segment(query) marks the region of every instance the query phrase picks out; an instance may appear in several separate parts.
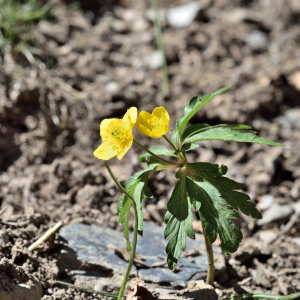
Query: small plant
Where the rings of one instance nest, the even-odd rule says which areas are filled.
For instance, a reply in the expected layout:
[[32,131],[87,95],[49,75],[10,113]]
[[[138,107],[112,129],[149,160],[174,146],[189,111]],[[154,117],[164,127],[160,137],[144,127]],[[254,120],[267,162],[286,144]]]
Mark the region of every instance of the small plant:
[[[114,180],[123,193],[118,201],[119,222],[124,225],[124,236],[131,254],[128,266],[118,297],[121,299],[133,262],[137,240],[137,234],[143,236],[143,215],[142,208],[143,198],[153,197],[148,185],[148,181],[152,174],[163,169],[178,169],[176,174],[177,182],[167,205],[167,212],[165,216],[166,227],[164,237],[168,242],[166,249],[168,267],[172,271],[177,263],[182,251],[186,251],[186,236],[195,240],[195,235],[192,225],[193,220],[192,207],[199,213],[203,228],[207,252],[208,266],[207,283],[213,285],[214,275],[214,260],[212,246],[218,235],[221,241],[221,248],[223,252],[228,254],[236,252],[243,237],[241,230],[231,220],[240,216],[239,211],[254,218],[262,218],[261,214],[250,200],[249,195],[236,191],[241,189],[244,185],[225,177],[227,166],[206,162],[188,162],[185,153],[200,146],[196,143],[207,140],[218,140],[256,143],[279,146],[283,145],[257,136],[250,126],[238,124],[234,125],[228,125],[224,124],[213,126],[206,124],[197,124],[186,127],[189,121],[202,107],[216,96],[226,91],[229,87],[225,87],[212,94],[201,97],[193,97],[183,111],[184,116],[176,121],[176,130],[171,130],[171,140],[164,135],[169,131],[169,114],[163,107],[155,108],[152,114],[143,111],[137,117],[137,108],[131,107],[121,120],[117,119],[104,119],[100,126],[100,132],[103,142],[94,153],[97,158],[105,160],[105,164]],[[131,176],[124,187],[117,180],[106,161],[115,156],[121,160],[134,142],[146,152],[139,157],[140,161],[147,163],[147,168]],[[156,145],[149,150],[133,138],[132,130],[135,125],[142,134],[154,138],[164,137],[172,148],[170,150]],[[129,240],[129,219],[131,206],[133,206],[135,214],[135,222],[132,246]],[[163,158],[162,156],[176,159]]]
[[50,9],[52,5],[51,5],[50,1],[43,5],[37,0],[19,1],[21,0],[0,0],[0,51],[4,54],[11,51],[16,52],[14,53],[22,52],[26,49],[31,48],[28,44],[28,41],[30,37],[31,28],[34,21],[46,18],[49,14]]

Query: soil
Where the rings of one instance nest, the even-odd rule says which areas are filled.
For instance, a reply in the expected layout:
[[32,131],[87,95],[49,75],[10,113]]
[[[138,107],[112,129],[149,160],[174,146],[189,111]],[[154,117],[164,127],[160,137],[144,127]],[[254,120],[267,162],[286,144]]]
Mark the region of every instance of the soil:
[[[192,119],[192,123],[243,123],[251,126],[263,137],[285,144],[285,148],[262,145],[225,142],[205,142],[188,154],[188,161],[206,161],[228,165],[228,177],[245,184],[244,189],[255,203],[262,204],[265,194],[273,197],[276,204],[292,206],[300,202],[300,155],[299,151],[300,131],[300,5],[298,0],[202,0],[200,13],[190,26],[176,29],[167,24],[165,17],[167,9],[189,2],[184,0],[161,1],[162,23],[170,81],[170,95],[163,96],[160,68],[151,68],[151,57],[156,48],[150,1],[82,1],[82,8],[68,10],[65,5],[71,2],[55,0],[56,15],[50,20],[40,22],[33,27],[32,36],[41,50],[35,64],[20,54],[2,56],[0,74],[0,228],[0,288],[10,291],[14,284],[25,282],[34,278],[43,285],[43,300],[65,299],[98,299],[102,297],[70,289],[66,290],[57,284],[57,280],[72,282],[72,275],[56,266],[63,242],[57,233],[32,253],[26,249],[49,228],[57,222],[105,225],[120,231],[116,206],[119,193],[102,162],[93,156],[93,152],[100,143],[99,124],[105,118],[122,117],[129,107],[136,106],[139,110],[152,111],[155,107],[164,105],[171,117],[170,126],[174,128],[176,119],[182,117],[182,109],[192,96],[211,93],[230,84],[232,88],[209,103]],[[236,221],[244,233],[244,239],[238,252],[226,257],[227,270],[216,278],[217,293],[221,297],[244,293],[265,292],[271,294],[288,294],[300,290],[300,246],[293,241],[300,236],[300,220],[295,213],[261,225],[244,215]],[[151,178],[150,187],[155,197],[144,201],[144,220],[162,225],[168,199],[176,181],[173,171],[162,171]],[[137,157],[142,152],[134,145],[121,161],[113,158],[109,163],[122,184],[136,171],[143,168]],[[167,146],[166,141],[146,138],[135,131],[136,139],[146,146],[161,144]],[[268,243],[266,233],[275,232],[277,239]],[[195,225],[195,229],[200,235],[202,228]],[[282,231],[289,222],[288,230]]]

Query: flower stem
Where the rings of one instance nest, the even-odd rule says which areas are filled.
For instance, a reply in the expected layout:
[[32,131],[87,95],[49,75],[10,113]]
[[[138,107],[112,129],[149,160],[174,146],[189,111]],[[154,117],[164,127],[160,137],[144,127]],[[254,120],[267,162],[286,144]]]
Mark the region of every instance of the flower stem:
[[175,146],[173,144],[167,137],[166,135],[163,135],[163,137],[170,145],[175,151],[177,150]]
[[222,299],[223,300],[232,300],[239,299],[258,298],[268,299],[281,300],[290,300],[300,298],[300,292],[292,294],[283,296],[277,295],[271,295],[259,293],[253,294],[244,294],[230,297]]
[[151,151],[145,147],[137,141],[134,138],[133,140],[135,144],[136,144],[145,151],[147,152],[164,164],[170,166],[171,166],[181,167],[181,165],[176,162],[171,162],[173,161],[166,160],[155,154]]
[[215,272],[214,263],[214,257],[212,245],[208,240],[206,233],[205,235],[205,230],[204,228],[203,232],[205,239],[206,248],[207,252],[208,268],[207,277],[207,281],[206,279],[207,284],[213,285],[214,279],[214,270]]
[[163,91],[164,95],[168,96],[170,91],[169,90],[169,77],[168,73],[166,57],[164,45],[163,40],[162,30],[161,28],[159,14],[158,0],[153,0],[151,1],[152,7],[152,9],[154,13],[154,23],[156,40],[158,49],[161,54],[163,58],[163,63],[161,68],[163,80]]
[[121,299],[127,282],[129,278],[132,267],[134,260],[137,242],[138,221],[138,217],[136,204],[133,197],[132,197],[120,183],[115,176],[106,161],[104,161],[104,163],[110,174],[113,179],[122,192],[126,194],[132,201],[134,212],[134,218],[135,222],[133,232],[133,238],[131,251],[130,256],[128,263],[128,264],[124,278],[120,288],[117,300]]

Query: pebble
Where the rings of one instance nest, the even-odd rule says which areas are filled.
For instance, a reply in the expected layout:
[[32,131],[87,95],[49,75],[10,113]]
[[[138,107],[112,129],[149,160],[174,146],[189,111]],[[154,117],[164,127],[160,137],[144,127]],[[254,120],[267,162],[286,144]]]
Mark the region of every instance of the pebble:
[[149,68],[154,69],[158,69],[162,67],[163,63],[163,56],[161,52],[162,51],[157,50],[155,51],[153,51],[149,59],[148,64]]
[[274,196],[270,195],[263,195],[260,200],[261,201],[257,204],[257,208],[260,210],[265,210],[271,207],[274,202]]
[[257,224],[260,226],[270,223],[270,222],[277,221],[287,218],[292,215],[293,211],[294,211],[293,208],[289,205],[280,205],[276,203],[268,209],[263,213],[263,218],[257,221]]
[[246,41],[251,48],[255,50],[259,50],[265,48],[266,48],[268,42],[268,38],[267,34],[261,31],[256,30],[252,32],[246,37]]
[[284,118],[294,127],[297,129],[300,129],[300,109],[288,109],[284,114]]
[[297,245],[300,246],[300,237],[294,237],[296,238],[292,238],[293,242]]
[[105,87],[106,91],[112,94],[116,94],[120,91],[120,87],[118,83],[114,81],[111,81],[107,83]]
[[187,4],[181,5],[174,8],[168,10],[167,13],[166,17],[168,24],[174,27],[181,28],[183,28],[189,26],[194,21],[198,14],[201,8],[200,1],[194,1]]
[[275,231],[271,230],[262,230],[264,231],[259,231],[258,234],[259,239],[264,242],[268,244],[271,241],[277,236],[277,233]]

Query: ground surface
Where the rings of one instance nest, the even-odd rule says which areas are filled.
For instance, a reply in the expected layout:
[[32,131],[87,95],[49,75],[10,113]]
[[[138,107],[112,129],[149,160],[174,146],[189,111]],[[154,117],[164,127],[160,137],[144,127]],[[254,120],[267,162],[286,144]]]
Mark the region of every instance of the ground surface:
[[[50,22],[42,21],[34,29],[33,35],[42,50],[38,65],[32,65],[23,57],[2,56],[0,74],[0,249],[0,288],[9,291],[15,284],[37,279],[42,284],[44,299],[98,299],[97,297],[70,289],[66,291],[55,284],[55,280],[73,280],[68,271],[57,268],[58,255],[63,243],[57,234],[31,254],[26,248],[56,222],[94,224],[104,225],[120,230],[116,208],[119,193],[100,160],[93,157],[92,153],[100,143],[99,124],[103,118],[121,117],[131,105],[151,113],[153,108],[163,105],[171,115],[171,128],[182,114],[181,110],[192,96],[210,93],[224,86],[234,85],[229,91],[216,98],[199,112],[193,121],[214,125],[220,123],[243,123],[254,127],[260,135],[287,145],[282,147],[223,142],[205,142],[187,158],[191,161],[207,161],[228,165],[228,177],[245,183],[244,189],[261,210],[278,209],[264,225],[243,215],[237,222],[243,231],[244,239],[237,253],[227,257],[227,270],[216,278],[219,296],[236,293],[264,291],[273,294],[287,294],[300,290],[300,223],[298,214],[300,190],[300,33],[299,29],[300,5],[298,0],[234,0],[202,0],[199,16],[190,26],[180,29],[172,27],[162,20],[170,78],[170,96],[163,97],[160,69],[153,69],[152,55],[156,48],[150,5],[142,0],[137,4],[130,1],[110,2],[101,6],[102,2],[85,1],[84,8],[66,12],[61,1],[54,2],[60,13]],[[164,171],[152,177],[150,185],[155,197],[145,201],[145,219],[156,224],[162,224],[168,198],[175,182],[174,173]],[[111,167],[123,184],[133,172],[142,169],[137,156],[143,152],[133,146],[122,161],[111,160]],[[136,139],[148,146],[166,142],[159,140],[151,140],[136,133]],[[162,15],[169,8],[188,1],[162,1]],[[195,231],[201,234],[201,226],[195,222]]]

